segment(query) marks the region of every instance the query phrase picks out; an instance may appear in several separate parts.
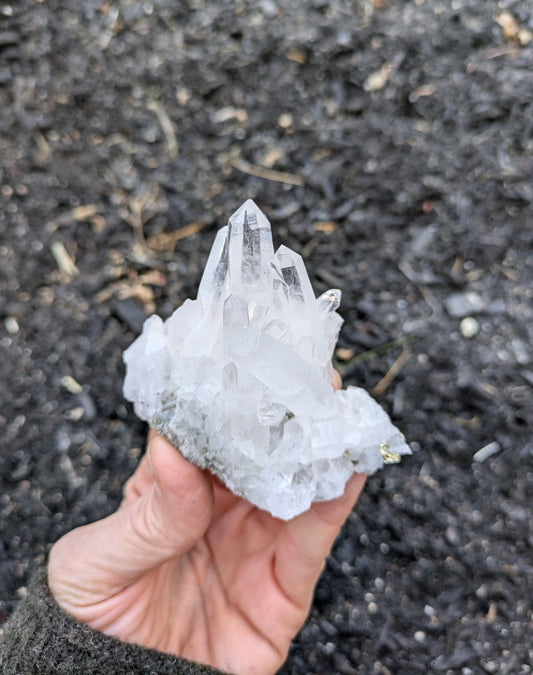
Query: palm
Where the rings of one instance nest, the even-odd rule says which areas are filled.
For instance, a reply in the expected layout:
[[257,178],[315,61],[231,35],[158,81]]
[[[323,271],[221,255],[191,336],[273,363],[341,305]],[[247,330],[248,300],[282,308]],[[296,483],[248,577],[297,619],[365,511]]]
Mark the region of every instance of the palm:
[[[338,529],[362,488],[364,477],[354,477],[344,496],[332,502],[314,505],[311,510],[288,522],[276,519],[229,492],[218,480],[190,465],[173,450],[151,458],[157,475],[175,485],[169,487],[179,493],[182,527],[176,526],[176,542],[168,541],[171,530],[148,505],[134,527],[144,528],[140,539],[146,538],[145,529],[165,542],[159,554],[160,563],[152,565],[133,546],[128,556],[128,545],[113,555],[89,563],[72,559],[72,549],[80,545],[68,539],[83,533],[86,528],[70,533],[53,548],[49,576],[52,590],[61,606],[82,621],[119,638],[239,674],[272,674],[282,665],[292,639],[305,620],[312,597],[313,588]],[[127,486],[121,510],[109,519],[123,519],[116,526],[117,532],[129,527],[132,513],[155,495],[155,478],[146,456]],[[107,521],[89,525],[85,539],[94,537],[92,531]],[[79,567],[85,563],[90,569],[90,573]]]
[[[154,592],[152,596],[150,624],[168,625],[171,615],[173,619],[173,632],[162,641],[151,645],[163,651],[180,654],[194,661],[206,662],[233,673],[272,673],[279,668],[286,656],[291,640],[305,619],[310,598],[291,597],[283,588],[276,572],[276,551],[284,524],[232,495],[222,494],[225,509],[213,519],[207,532],[190,551],[180,558],[170,561],[159,569],[153,580],[142,579],[139,590],[147,583],[172,589],[165,612],[161,614],[161,598]],[[215,512],[217,507],[217,494],[225,490],[217,486],[215,494]],[[175,611],[177,606],[181,611],[177,622]],[[165,631],[156,629],[155,635],[165,635]]]

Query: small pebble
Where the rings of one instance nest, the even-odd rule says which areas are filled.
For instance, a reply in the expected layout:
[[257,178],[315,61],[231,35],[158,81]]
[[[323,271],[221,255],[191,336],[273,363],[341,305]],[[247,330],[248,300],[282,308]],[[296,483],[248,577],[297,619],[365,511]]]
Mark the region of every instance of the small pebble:
[[4,324],[7,331],[10,335],[14,335],[18,333],[19,331],[19,325],[17,320],[13,317],[8,317],[4,320]]
[[480,449],[473,455],[473,461],[480,463],[484,461],[501,450],[501,445],[497,441],[493,441]]
[[426,639],[426,635],[424,631],[416,631],[414,635],[414,638],[416,642],[420,644],[424,643]]
[[466,317],[460,321],[460,331],[463,337],[469,339],[473,338],[479,333],[480,327],[479,322],[475,318],[471,317]]
[[271,18],[275,17],[278,12],[278,8],[275,2],[271,0],[263,0],[259,3],[261,9],[263,13],[267,18]]
[[279,117],[277,121],[279,126],[283,129],[287,129],[292,126],[293,122],[293,116],[289,113],[284,113],[279,116]]
[[72,376],[68,375],[62,377],[60,381],[63,387],[70,393],[76,395],[82,393],[82,387]]
[[445,535],[446,539],[451,545],[455,546],[459,545],[460,541],[460,536],[457,528],[451,526],[446,527]]
[[74,408],[67,413],[67,417],[71,420],[73,421],[77,421],[81,420],[84,414],[84,410],[83,407],[79,406]]

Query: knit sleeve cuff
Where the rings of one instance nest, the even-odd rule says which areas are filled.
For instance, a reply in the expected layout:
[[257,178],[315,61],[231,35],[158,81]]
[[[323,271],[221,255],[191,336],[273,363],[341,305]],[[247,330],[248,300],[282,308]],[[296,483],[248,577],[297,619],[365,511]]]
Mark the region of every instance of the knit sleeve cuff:
[[0,672],[4,675],[86,675],[90,673],[106,673],[110,675],[136,674],[181,675],[222,675],[220,671],[209,666],[197,664],[154,650],[127,643],[97,631],[73,618],[60,609],[49,590],[46,571],[42,570],[31,581],[27,595],[20,603],[16,611],[5,625],[0,636]]

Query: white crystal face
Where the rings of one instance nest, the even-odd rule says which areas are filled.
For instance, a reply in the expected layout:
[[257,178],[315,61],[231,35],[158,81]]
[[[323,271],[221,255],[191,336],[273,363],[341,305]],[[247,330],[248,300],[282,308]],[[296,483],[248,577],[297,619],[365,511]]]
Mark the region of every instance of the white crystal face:
[[232,491],[275,516],[287,520],[308,509],[312,502],[331,499],[341,495],[352,472],[371,473],[410,451],[401,433],[394,427],[386,413],[364,390],[354,387],[334,393],[330,383],[333,376],[331,359],[342,320],[336,311],[342,294],[334,288],[316,299],[301,256],[282,245],[274,254],[269,222],[253,201],[248,200],[230,217],[229,224],[218,232],[203,274],[196,300],[188,300],[164,322],[156,315],[146,320],[141,336],[125,351],[126,375],[123,395],[134,404],[136,414],[174,443],[188,460],[215,473]]

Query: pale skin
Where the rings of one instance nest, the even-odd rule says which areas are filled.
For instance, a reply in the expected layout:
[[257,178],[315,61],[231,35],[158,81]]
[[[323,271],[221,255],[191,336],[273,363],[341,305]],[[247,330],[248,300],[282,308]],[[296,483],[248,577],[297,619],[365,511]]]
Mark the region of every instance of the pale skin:
[[[52,547],[47,573],[50,589],[61,609],[98,630],[126,641],[152,648],[239,675],[272,675],[282,666],[292,640],[307,618],[315,586],[334,540],[363,488],[365,476],[354,473],[341,497],[332,501],[313,504],[310,510],[285,523],[231,493],[214,476],[188,463],[167,440],[151,431],[147,452],[125,488],[123,503],[117,512],[102,520],[69,532]],[[336,379],[335,388],[340,388],[340,378]]]

